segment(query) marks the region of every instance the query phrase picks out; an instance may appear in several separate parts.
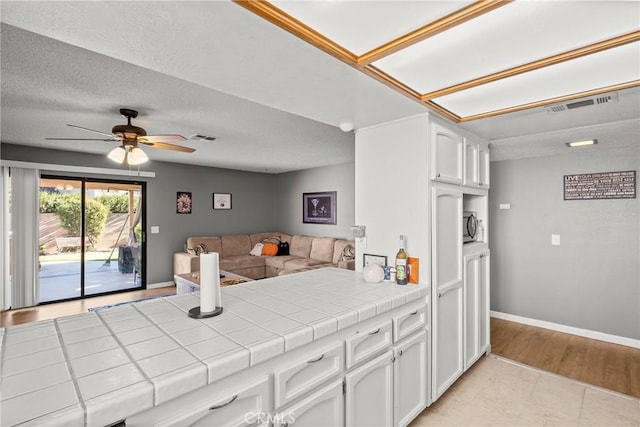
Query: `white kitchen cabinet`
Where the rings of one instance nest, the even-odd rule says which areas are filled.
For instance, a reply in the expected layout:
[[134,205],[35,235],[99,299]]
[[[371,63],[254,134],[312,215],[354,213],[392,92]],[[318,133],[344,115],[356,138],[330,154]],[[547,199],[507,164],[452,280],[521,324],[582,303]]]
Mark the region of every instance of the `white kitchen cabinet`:
[[416,332],[427,327],[427,308],[425,304],[421,304],[411,308],[401,315],[393,317],[393,328],[394,344],[415,332]]
[[463,322],[464,318],[463,305],[463,286],[461,281],[460,283],[439,291],[436,297],[437,301],[434,305],[434,326],[433,333],[438,337],[433,341],[432,356],[432,396],[434,401],[442,395],[460,376],[463,372]]
[[490,161],[490,153],[488,144],[475,141],[465,137],[464,148],[464,170],[463,185],[469,187],[487,189],[490,187],[490,179],[489,175]]
[[278,411],[274,420],[274,426],[287,427],[291,425],[298,427],[307,427],[344,426],[344,410],[343,381],[341,377],[326,386],[313,393],[308,397],[293,405]]
[[432,329],[432,397],[434,401],[463,373],[463,322],[464,318],[463,295],[462,220],[462,191],[453,190],[436,187],[432,190]]
[[389,426],[393,424],[393,365],[393,352],[390,350],[345,375],[345,417],[347,426]]
[[365,329],[359,330],[354,334],[346,338],[346,368],[349,369],[381,352],[392,344],[393,340],[392,335],[392,319],[386,321]]
[[222,391],[210,385],[206,387],[207,393],[199,392],[197,400],[188,400],[183,397],[176,399],[180,404],[170,404],[172,410],[166,411],[166,416],[158,416],[153,411],[143,413],[126,419],[126,426],[207,426],[218,425],[233,426],[268,425],[268,420],[253,417],[254,414],[267,414],[271,408],[271,400],[269,376],[262,376],[251,380],[239,383],[236,387]]
[[427,405],[428,396],[427,349],[427,332],[423,330],[394,347],[395,360],[394,365],[394,426],[407,426]]
[[464,295],[465,317],[464,340],[465,346],[464,369],[467,370],[481,355],[489,350],[489,251],[464,256]]
[[490,150],[488,146],[479,145],[479,187],[486,189],[490,188]]
[[274,375],[274,399],[275,407],[277,408],[301,396],[322,383],[339,374],[344,370],[344,346],[342,342],[341,343],[305,356],[297,360],[289,362],[285,365],[275,370]]
[[465,139],[464,146],[464,170],[463,185],[473,187],[479,187],[479,144],[468,139]]
[[458,184],[463,184],[463,160],[464,138],[452,131],[436,123],[432,123],[431,134],[432,143],[431,158],[431,179],[437,181]]

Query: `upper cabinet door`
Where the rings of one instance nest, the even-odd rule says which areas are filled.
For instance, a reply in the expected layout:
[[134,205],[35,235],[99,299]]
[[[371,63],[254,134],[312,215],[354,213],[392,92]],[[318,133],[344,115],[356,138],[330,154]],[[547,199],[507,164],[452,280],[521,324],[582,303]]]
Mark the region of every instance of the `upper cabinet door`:
[[463,184],[463,158],[464,138],[439,124],[432,123],[432,144],[431,155],[432,159],[431,168],[431,179],[438,181],[459,184]]
[[463,185],[473,187],[479,187],[479,144],[465,138],[464,149],[464,179]]
[[490,187],[490,150],[488,146],[480,146],[479,151],[479,187],[487,189]]

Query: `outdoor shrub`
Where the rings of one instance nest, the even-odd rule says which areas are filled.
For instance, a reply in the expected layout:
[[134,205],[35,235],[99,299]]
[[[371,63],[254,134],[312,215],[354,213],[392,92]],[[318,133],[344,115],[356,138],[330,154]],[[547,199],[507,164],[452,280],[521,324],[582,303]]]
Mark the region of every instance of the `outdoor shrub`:
[[104,205],[112,213],[128,213],[129,203],[129,198],[127,194],[103,194],[94,198]]
[[60,202],[61,194],[57,193],[58,192],[41,191],[39,195],[40,213],[55,213]]
[[[60,202],[56,212],[60,218],[61,224],[68,232],[68,236],[81,236],[82,217],[81,212],[81,204],[79,195],[66,194],[60,197]],[[97,241],[106,224],[108,213],[108,209],[101,203],[93,199],[86,199],[86,228],[85,233],[93,242]]]

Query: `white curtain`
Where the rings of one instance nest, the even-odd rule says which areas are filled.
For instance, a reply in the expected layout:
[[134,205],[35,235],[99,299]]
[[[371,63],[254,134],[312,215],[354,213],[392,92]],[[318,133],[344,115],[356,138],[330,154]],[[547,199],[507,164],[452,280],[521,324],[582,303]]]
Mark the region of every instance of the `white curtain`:
[[19,308],[37,305],[39,301],[39,286],[38,282],[39,276],[39,197],[40,175],[39,170],[35,169],[12,168],[10,169],[11,193],[11,216],[10,249],[11,256],[10,268],[11,282],[11,300],[4,303],[12,308]]
[[1,191],[0,200],[0,204],[1,208],[0,213],[1,241],[0,245],[2,254],[2,262],[0,265],[0,310],[4,310],[8,309],[11,298],[11,285],[9,273],[10,269],[9,242],[10,242],[9,233],[10,228],[9,221],[10,217],[9,212],[9,187],[10,183],[8,167],[1,167],[0,187]]

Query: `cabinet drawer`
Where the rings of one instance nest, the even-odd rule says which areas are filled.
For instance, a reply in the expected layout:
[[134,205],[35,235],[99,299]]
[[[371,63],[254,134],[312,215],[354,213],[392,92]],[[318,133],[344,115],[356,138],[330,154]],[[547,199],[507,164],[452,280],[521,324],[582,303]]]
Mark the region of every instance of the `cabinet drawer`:
[[346,368],[348,369],[384,350],[392,344],[392,322],[390,318],[389,320],[367,329],[359,331],[346,339]]
[[206,393],[197,393],[197,398],[192,401],[186,395],[146,412],[134,416],[126,420],[126,425],[134,427],[165,426],[235,426],[262,425],[266,420],[253,418],[254,414],[268,413],[271,409],[269,376],[265,375],[239,384],[235,387],[220,391],[210,385],[206,387],[210,391]]
[[292,405],[277,412],[277,417],[274,421],[274,427],[289,427],[290,425],[310,427],[323,427],[327,426],[340,427],[344,425],[344,408],[343,385],[342,379],[336,379],[326,386],[310,395],[299,402]]
[[427,324],[427,316],[426,305],[422,304],[414,307],[403,314],[393,317],[393,326],[394,342],[397,342],[402,339],[421,329],[425,328]]
[[344,367],[344,345],[341,343],[321,351],[308,355],[302,359],[287,364],[287,366],[276,370],[274,374],[274,387],[275,391],[274,398],[275,407],[278,408],[310,390],[320,384],[343,371]]

